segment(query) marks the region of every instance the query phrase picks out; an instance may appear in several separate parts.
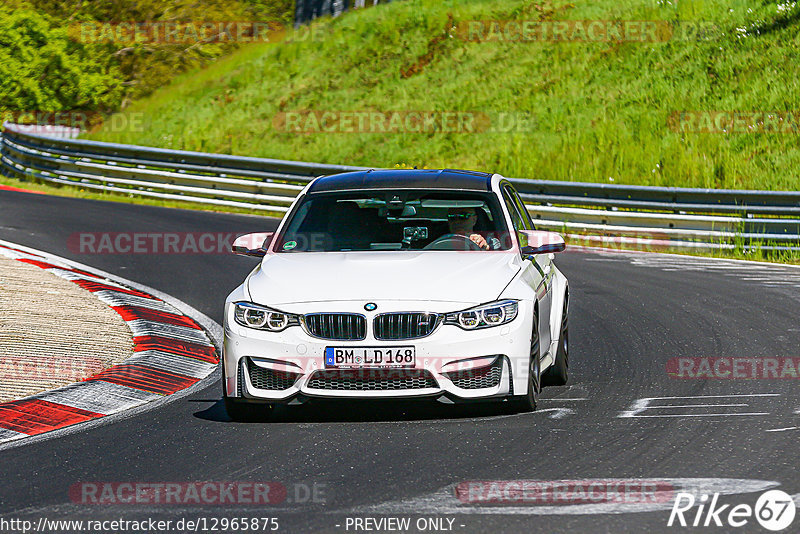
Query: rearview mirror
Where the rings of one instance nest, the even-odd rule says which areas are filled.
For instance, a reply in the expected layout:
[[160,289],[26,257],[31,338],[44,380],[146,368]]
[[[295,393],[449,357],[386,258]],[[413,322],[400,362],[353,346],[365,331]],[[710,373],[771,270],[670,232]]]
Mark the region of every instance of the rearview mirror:
[[235,239],[232,245],[232,251],[234,254],[257,257],[263,257],[268,249],[275,232],[265,232],[263,233],[253,233],[240,236]]
[[556,253],[564,251],[566,247],[563,237],[557,233],[544,231],[520,230],[518,234],[520,241],[521,252],[523,256],[548,253]]

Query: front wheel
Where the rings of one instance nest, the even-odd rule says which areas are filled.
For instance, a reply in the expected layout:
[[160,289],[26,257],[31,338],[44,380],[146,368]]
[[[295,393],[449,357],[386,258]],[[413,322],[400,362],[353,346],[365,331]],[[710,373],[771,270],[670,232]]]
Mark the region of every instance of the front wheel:
[[514,396],[507,401],[509,409],[513,412],[518,413],[527,413],[535,411],[537,406],[537,395],[540,389],[540,346],[538,324],[538,313],[534,317],[534,324],[531,342],[529,364],[529,372],[526,395],[520,396]]

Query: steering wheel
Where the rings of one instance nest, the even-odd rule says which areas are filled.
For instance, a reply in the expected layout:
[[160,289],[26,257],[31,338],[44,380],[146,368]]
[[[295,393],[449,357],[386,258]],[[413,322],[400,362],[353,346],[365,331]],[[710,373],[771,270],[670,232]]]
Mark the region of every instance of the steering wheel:
[[484,250],[474,242],[467,236],[459,234],[445,234],[424,247],[423,250]]

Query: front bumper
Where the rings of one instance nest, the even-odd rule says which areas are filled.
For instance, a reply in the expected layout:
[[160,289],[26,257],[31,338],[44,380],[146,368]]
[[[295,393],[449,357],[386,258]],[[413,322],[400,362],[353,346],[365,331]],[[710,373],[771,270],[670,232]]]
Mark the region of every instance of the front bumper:
[[507,357],[500,355],[492,359],[490,365],[475,369],[469,369],[446,373],[435,373],[427,369],[409,368],[383,369],[319,370],[305,374],[289,372],[280,364],[248,357],[240,358],[237,376],[237,396],[249,399],[280,403],[286,403],[307,398],[384,399],[390,398],[443,397],[451,401],[484,399],[514,394],[510,363]]
[[[528,376],[530,339],[533,311],[522,301],[516,319],[506,325],[466,332],[455,325],[439,325],[433,333],[422,339],[387,341],[375,340],[369,333],[363,341],[332,341],[311,337],[302,327],[291,327],[279,333],[266,332],[242,327],[231,320],[232,306],[226,308],[225,335],[222,364],[227,396],[273,403],[301,402],[307,398],[377,399],[433,397],[454,402],[496,398],[525,394]],[[392,347],[415,346],[416,362],[413,368],[339,370],[325,368],[324,355],[326,347],[339,346]],[[339,311],[349,311],[341,304],[326,303]],[[445,308],[433,312],[453,311],[453,304]],[[381,309],[389,307],[382,302]]]

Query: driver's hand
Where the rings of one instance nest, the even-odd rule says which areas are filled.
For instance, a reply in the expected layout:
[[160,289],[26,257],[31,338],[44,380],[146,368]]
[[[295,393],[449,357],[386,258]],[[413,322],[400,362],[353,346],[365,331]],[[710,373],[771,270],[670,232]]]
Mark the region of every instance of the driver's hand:
[[487,250],[490,248],[485,238],[479,234],[470,234],[469,239],[475,243],[481,248]]

